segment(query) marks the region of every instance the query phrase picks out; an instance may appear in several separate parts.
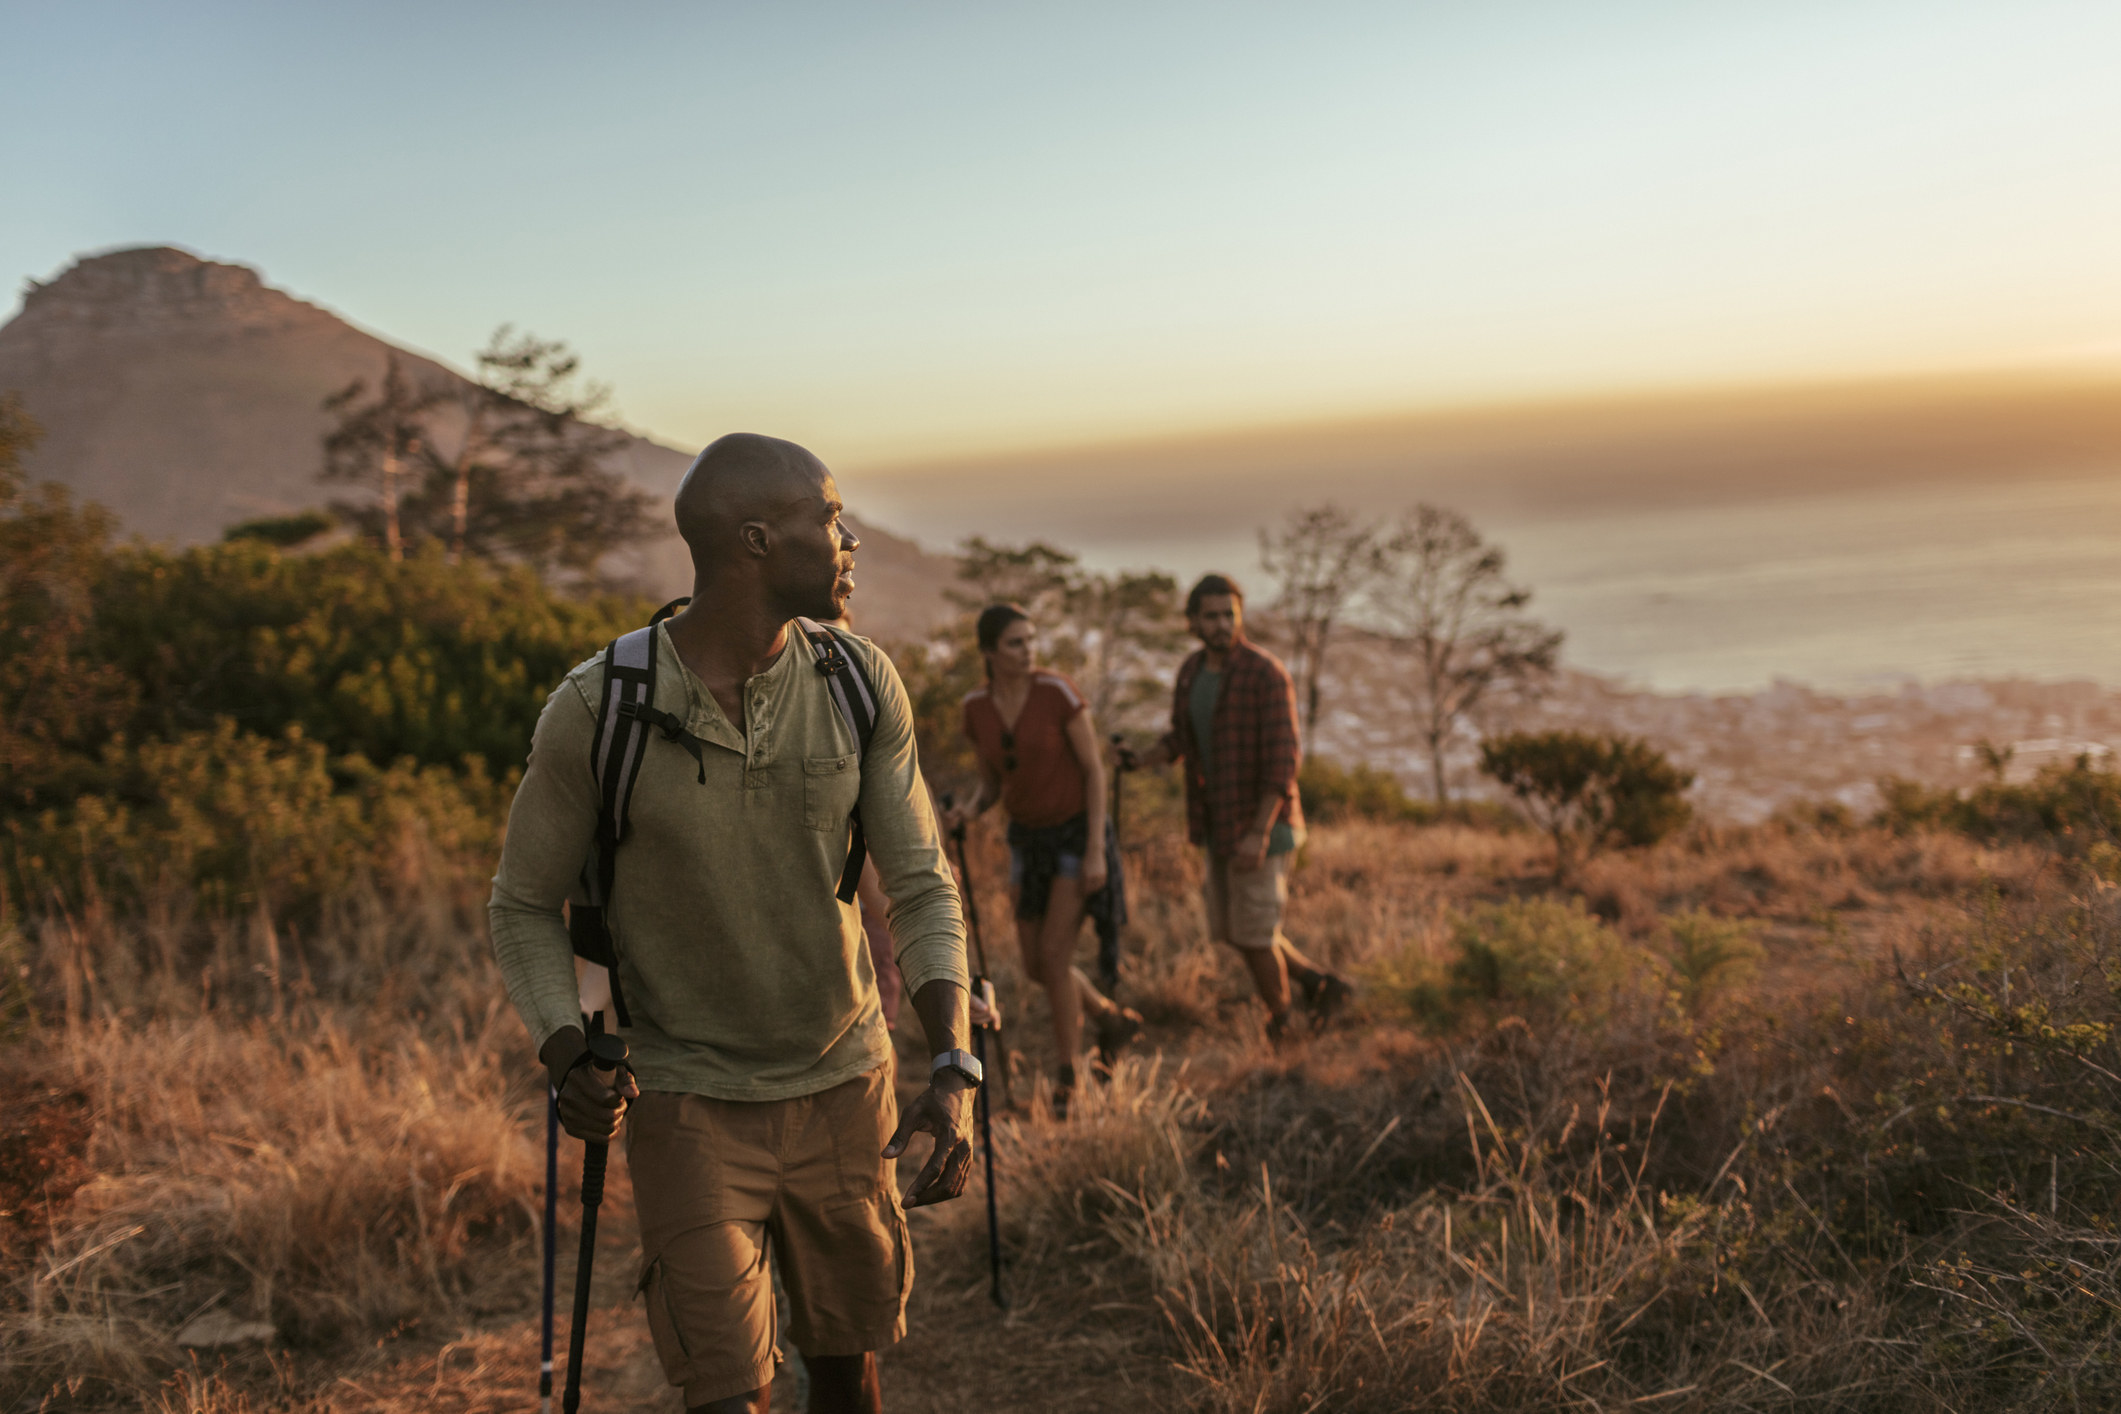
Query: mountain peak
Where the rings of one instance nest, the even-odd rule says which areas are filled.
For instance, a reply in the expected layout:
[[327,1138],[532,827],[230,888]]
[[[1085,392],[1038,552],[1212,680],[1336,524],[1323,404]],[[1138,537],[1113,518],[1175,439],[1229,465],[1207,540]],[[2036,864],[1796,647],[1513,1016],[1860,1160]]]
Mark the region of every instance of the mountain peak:
[[[172,544],[210,542],[236,521],[314,508],[335,492],[318,483],[322,440],[332,427],[323,401],[356,378],[375,379],[394,356],[418,379],[453,380],[461,376],[267,284],[253,267],[212,261],[167,245],[114,250],[81,258],[49,282],[30,282],[21,313],[0,327],[0,392],[17,391],[47,434],[29,458],[30,471],[111,508],[131,527]],[[891,637],[922,637],[950,610],[939,589],[952,578],[952,565],[911,542],[865,528],[859,613],[864,632]],[[655,598],[668,598],[692,581],[690,557],[667,519],[616,566]],[[634,436],[609,463],[667,507],[693,456]]]
[[24,291],[20,323],[30,326],[144,327],[194,325],[203,318],[255,328],[283,326],[323,312],[265,284],[257,270],[244,265],[210,261],[173,246],[127,248],[81,258],[49,282],[30,281]]

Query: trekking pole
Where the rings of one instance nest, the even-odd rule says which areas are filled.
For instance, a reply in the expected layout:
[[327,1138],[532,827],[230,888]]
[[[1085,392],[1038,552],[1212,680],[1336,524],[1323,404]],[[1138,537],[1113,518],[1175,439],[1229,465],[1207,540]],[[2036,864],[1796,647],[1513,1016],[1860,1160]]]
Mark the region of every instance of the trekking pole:
[[1115,732],[1110,735],[1110,743],[1115,748],[1111,790],[1112,798],[1110,811],[1115,840],[1123,846],[1122,815],[1123,792],[1122,779],[1127,769],[1124,757],[1120,754],[1124,751],[1124,737],[1122,733]]
[[543,1284],[541,1314],[542,1320],[539,1385],[540,1414],[550,1414],[552,1400],[556,1281],[558,1178],[558,1141],[559,1131],[557,1091],[548,1086],[548,1098],[543,1247]]
[[[967,860],[965,827],[961,822],[952,829],[951,838],[956,848],[967,924],[974,954],[975,970],[974,987],[992,1007],[994,993],[988,970],[974,889]],[[1014,1109],[1009,1082],[1008,1051],[997,1021],[991,1026],[997,1046],[998,1072],[1004,1109]],[[954,803],[954,792],[942,792],[938,798],[947,811]],[[983,1054],[980,1058],[983,1069],[987,1063]],[[976,1027],[975,1042],[979,1039]]]
[[[982,1084],[975,1099],[985,1171],[985,1197],[989,1242],[990,1270],[990,1297],[998,1309],[1006,1306],[1002,1286],[1002,1269],[991,1123],[991,1101],[986,1085]],[[975,1027],[973,1033],[975,1054],[984,1073],[986,1066],[985,1027]],[[992,1015],[994,1003],[992,983],[982,979],[979,986]]]
[[[963,892],[978,972],[973,986],[988,1010],[989,1023],[973,1027],[974,1052],[984,1075],[987,1069],[986,1034],[991,1029],[996,1033],[999,1068],[1006,1085],[1007,1051],[1000,1043],[1000,1028],[994,1019],[999,1016],[993,984],[986,974],[984,950],[978,926],[976,900],[972,890],[965,850],[965,829],[961,823],[951,831],[958,854],[958,865],[965,882]],[[983,1152],[990,1265],[990,1298],[999,1309],[1005,1306],[1001,1277],[1001,1257],[991,1121],[992,1103],[988,1084],[982,1083],[975,1098],[980,1145]],[[954,796],[947,792],[939,796],[946,810],[954,804]]]
[[[1123,804],[1123,777],[1126,771],[1123,733],[1113,732],[1109,739],[1114,749],[1110,791],[1111,795],[1110,816],[1114,856],[1123,856],[1122,808]],[[1119,980],[1120,951],[1118,931],[1116,927],[1099,933],[1098,966],[1098,980],[1107,996],[1116,998]],[[1090,848],[1103,848],[1103,841],[1087,842]],[[1120,867],[1115,859],[1115,869]]]
[[[562,1404],[563,1414],[578,1414],[582,1365],[589,1308],[598,1212],[602,1197],[609,1142],[586,1142],[581,1195],[583,1212],[570,1337],[568,1374]],[[614,1085],[620,1072],[628,1070],[629,1049],[621,1037],[599,1033],[589,1037],[590,1064],[600,1076],[609,1075]]]

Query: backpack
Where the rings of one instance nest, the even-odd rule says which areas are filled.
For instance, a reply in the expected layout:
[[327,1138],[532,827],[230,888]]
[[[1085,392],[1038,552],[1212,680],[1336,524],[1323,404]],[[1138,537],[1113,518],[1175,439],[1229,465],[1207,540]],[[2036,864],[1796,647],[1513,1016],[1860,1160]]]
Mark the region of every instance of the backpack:
[[[685,731],[681,718],[653,707],[657,670],[657,625],[691,601],[683,597],[659,609],[648,625],[615,639],[607,648],[590,764],[599,792],[598,818],[590,857],[584,864],[578,898],[569,904],[569,931],[575,954],[608,971],[615,1014],[620,1027],[632,1025],[620,988],[615,945],[606,918],[614,884],[616,852],[628,835],[630,801],[652,729],[686,749],[700,765],[700,783],[706,783],[702,743]],[[795,620],[809,645],[818,674],[825,677],[836,707],[858,740],[858,761],[867,754],[877,721],[876,696],[856,656],[842,646],[839,633],[804,617]],[[852,829],[848,856],[835,894],[842,903],[853,903],[867,854],[859,801],[851,812]]]

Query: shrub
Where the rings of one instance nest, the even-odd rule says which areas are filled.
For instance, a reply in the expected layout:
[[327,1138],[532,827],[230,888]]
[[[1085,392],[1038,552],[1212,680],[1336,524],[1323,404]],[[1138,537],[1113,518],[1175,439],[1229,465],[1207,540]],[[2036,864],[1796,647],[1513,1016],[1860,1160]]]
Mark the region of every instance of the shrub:
[[522,761],[538,711],[556,682],[618,633],[647,619],[646,605],[617,597],[569,600],[541,585],[528,571],[447,565],[438,551],[395,564],[370,547],[352,545],[318,555],[285,555],[255,540],[182,552],[128,551],[112,557],[97,589],[89,649],[135,685],[139,706],[130,723],[130,736],[173,738],[229,719],[245,731],[275,738],[294,725],[334,755],[357,753],[382,766],[407,756],[422,764],[456,766],[469,756],[480,756],[495,775]]
[[1354,819],[1421,825],[1456,824],[1504,832],[1523,828],[1521,818],[1506,806],[1491,801],[1455,800],[1441,804],[1409,796],[1394,773],[1362,763],[1347,768],[1328,757],[1306,756],[1299,775],[1299,788],[1306,818],[1325,824]]
[[1353,817],[1384,821],[1404,821],[1421,824],[1431,823],[1437,813],[1434,805],[1411,798],[1393,773],[1363,763],[1345,767],[1327,757],[1307,756],[1302,764],[1298,785],[1306,817],[1327,822]]
[[1683,827],[1692,815],[1683,795],[1695,779],[1642,739],[1567,731],[1513,733],[1489,739],[1482,744],[1481,770],[1512,793],[1556,843],[1556,878],[1565,878],[1589,856],[1611,845],[1650,845]]
[[1608,1015],[1620,994],[1646,988],[1651,980],[1649,957],[1587,911],[1579,901],[1536,897],[1480,906],[1455,918],[1450,929],[1451,957],[1439,967],[1407,951],[1373,969],[1373,981],[1433,1030],[1446,1030],[1458,1024],[1469,1008],[1510,1010],[1578,1022]]
[[1926,828],[1951,830],[1987,842],[2021,841],[2047,844],[2080,855],[2101,843],[2111,845],[2121,838],[2121,773],[2093,767],[2088,758],[2079,758],[2074,764],[2045,766],[2031,781],[2012,785],[1995,778],[1967,791],[1929,787],[1915,781],[1893,778],[1878,783],[1884,801],[1877,822],[1903,834]]
[[1573,1017],[1601,1012],[1614,993],[1643,976],[1643,955],[1576,902],[1534,898],[1481,907],[1461,919],[1453,937],[1458,953],[1448,972],[1455,993],[1462,998],[1505,1002]]
[[1692,910],[1669,917],[1663,923],[1667,941],[1665,957],[1671,969],[1682,1001],[1692,1011],[1703,1011],[1719,997],[1736,991],[1752,980],[1763,952],[1752,923],[1727,919],[1704,910]]
[[34,446],[41,433],[12,395],[0,396],[0,812],[82,788],[95,746],[132,710],[134,690],[121,673],[83,649],[92,616],[92,590],[107,559],[112,517],[98,506],[76,506],[66,489],[54,483],[30,486],[20,456]]
[[182,900],[183,909],[221,918],[256,911],[299,922],[314,917],[327,898],[392,870],[409,831],[420,835],[422,851],[451,860],[484,859],[497,847],[509,783],[495,781],[476,756],[459,772],[405,762],[379,769],[360,756],[329,757],[323,745],[291,726],[277,739],[242,733],[226,720],[211,730],[109,750],[104,765],[114,788],[110,793],[81,796],[69,807],[0,823],[0,888],[32,908],[77,913],[93,905],[135,914],[157,901]]

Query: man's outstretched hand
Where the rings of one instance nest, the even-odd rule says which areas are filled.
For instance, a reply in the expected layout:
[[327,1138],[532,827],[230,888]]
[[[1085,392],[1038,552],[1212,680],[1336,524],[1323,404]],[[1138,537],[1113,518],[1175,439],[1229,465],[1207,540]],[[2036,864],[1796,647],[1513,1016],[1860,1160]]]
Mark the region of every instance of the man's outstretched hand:
[[935,1143],[928,1160],[906,1191],[902,1205],[909,1208],[955,1199],[963,1193],[972,1171],[973,1149],[971,1137],[972,1089],[964,1080],[946,1071],[938,1076],[906,1109],[882,1156],[895,1159],[905,1153],[915,1133],[925,1131],[935,1136]]
[[607,1143],[615,1137],[627,1105],[640,1094],[632,1074],[623,1071],[615,1077],[617,1084],[606,1083],[608,1072],[597,1071],[591,1063],[569,1069],[589,1048],[581,1030],[568,1026],[550,1037],[539,1054],[547,1069],[549,1083],[559,1088],[559,1120],[568,1134],[589,1143]]

